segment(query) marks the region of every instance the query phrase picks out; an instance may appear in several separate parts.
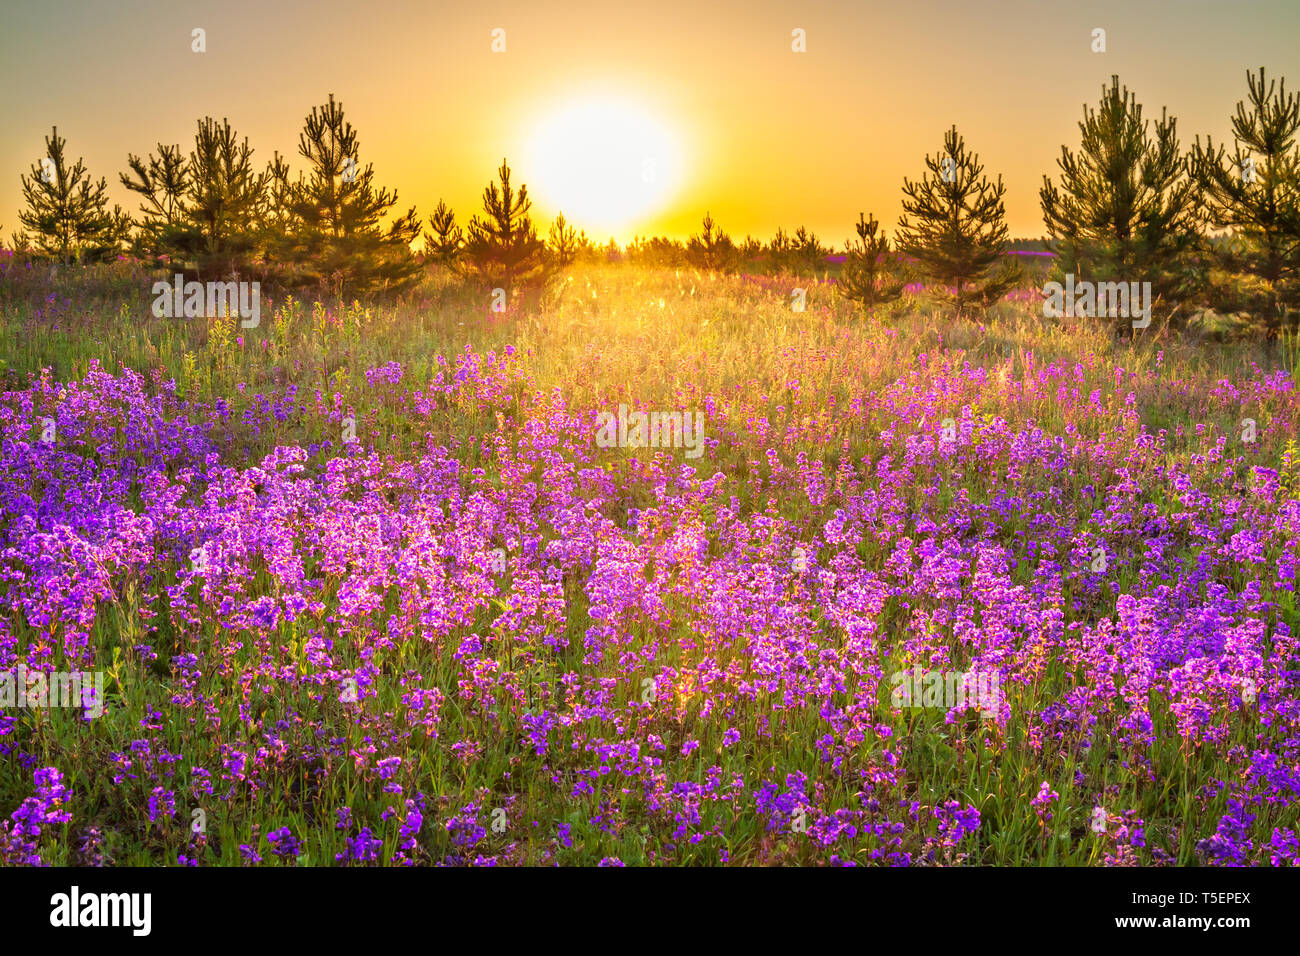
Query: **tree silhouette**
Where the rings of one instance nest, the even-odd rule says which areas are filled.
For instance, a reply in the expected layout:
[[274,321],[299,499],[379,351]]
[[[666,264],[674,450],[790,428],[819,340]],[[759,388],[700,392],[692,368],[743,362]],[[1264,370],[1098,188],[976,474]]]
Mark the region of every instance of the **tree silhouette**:
[[490,181],[483,194],[483,217],[476,215],[470,221],[467,228],[466,253],[480,280],[489,286],[504,288],[509,292],[542,286],[551,278],[553,271],[546,258],[544,242],[537,237],[535,227],[528,214],[531,208],[526,185],[521,186],[516,194],[510,182],[511,171],[504,158],[498,173],[500,184]]
[[109,211],[106,179],[93,183],[81,158],[69,169],[64,150],[67,141],[53,127],[51,136],[45,139],[47,154],[44,160],[32,165],[29,176],[20,174],[22,193],[27,206],[18,216],[24,231],[14,237],[16,248],[33,247],[38,253],[65,263],[76,261],[99,261],[115,256],[128,236],[131,225],[130,217],[116,205]]
[[700,234],[691,236],[686,249],[687,262],[696,267],[711,270],[725,270],[732,267],[737,256],[736,246],[728,234],[717,226],[707,211],[702,221],[702,230]]
[[430,231],[425,237],[425,254],[436,262],[453,267],[462,254],[464,239],[460,226],[455,223],[454,213],[441,199],[429,220]]
[[778,227],[777,232],[768,246],[768,255],[772,268],[778,272],[790,271],[793,267],[792,256],[792,250],[793,244],[789,235],[784,231],[783,227]]
[[152,256],[167,255],[170,262],[181,241],[182,221],[185,211],[185,198],[189,180],[188,164],[180,146],[158,143],[159,157],[149,154],[147,162],[134,154],[127,154],[130,174],[119,173],[122,185],[143,197],[140,207],[139,233],[135,246],[141,251]]
[[1234,152],[1228,157],[1223,146],[1216,148],[1210,136],[1203,148],[1198,137],[1192,151],[1192,170],[1203,193],[1210,220],[1216,227],[1234,229],[1236,241],[1217,245],[1219,261],[1227,268],[1257,276],[1268,284],[1272,302],[1265,322],[1269,338],[1276,337],[1283,305],[1300,297],[1294,281],[1300,278],[1300,145],[1296,145],[1300,124],[1300,97],[1285,92],[1285,80],[1268,82],[1262,66],[1257,77],[1247,71],[1250,107],[1240,100],[1233,120]]
[[1004,202],[1005,187],[999,175],[995,184],[985,177],[977,154],[967,153],[963,139],[953,126],[945,135],[943,152],[925,160],[928,171],[919,182],[904,179],[904,215],[900,217],[897,240],[901,251],[918,260],[922,271],[932,279],[953,287],[952,295],[959,315],[971,300],[991,304],[1016,285],[1020,278],[1019,267],[1001,256],[1008,236]]
[[548,239],[547,247],[553,261],[560,267],[567,267],[576,260],[581,246],[577,232],[573,227],[568,225],[561,211],[551,226]]
[[421,224],[414,207],[385,228],[380,224],[385,214],[397,204],[397,194],[375,186],[373,165],[360,166],[358,135],[331,93],[327,103],[311,109],[300,135],[299,153],[308,163],[307,175],[291,183],[284,174],[277,185],[286,198],[293,260],[301,266],[294,282],[327,287],[338,297],[405,290],[419,278],[419,267],[411,252],[411,244],[421,233]]
[[1060,256],[1059,270],[1089,281],[1151,282],[1155,297],[1180,300],[1192,294],[1201,280],[1189,255],[1198,245],[1197,191],[1186,161],[1180,154],[1175,120],[1163,112],[1152,137],[1135,95],[1121,89],[1116,75],[1096,110],[1085,106],[1078,154],[1063,146],[1060,159],[1061,185],[1059,190],[1046,175],[1039,196],[1053,250]]
[[823,267],[825,257],[831,250],[827,247],[823,246],[815,234],[804,227],[800,225],[791,241],[791,254],[797,270],[801,272],[814,272],[819,268]]
[[286,254],[291,245],[288,238],[298,227],[293,208],[293,189],[296,184],[290,181],[289,163],[276,151],[269,162],[265,172],[266,186],[258,206],[258,213],[261,223],[261,229],[267,249],[281,255]]
[[873,215],[868,221],[861,213],[856,228],[859,241],[846,243],[846,260],[837,281],[837,292],[851,301],[858,302],[868,309],[898,299],[904,290],[905,281],[891,275],[889,268],[890,244]]
[[198,123],[194,148],[189,157],[189,177],[179,239],[180,251],[195,257],[200,273],[216,272],[229,273],[247,266],[257,247],[258,212],[264,205],[269,174],[254,173],[247,137],[241,143],[226,119],[219,126],[213,118],[206,117]]

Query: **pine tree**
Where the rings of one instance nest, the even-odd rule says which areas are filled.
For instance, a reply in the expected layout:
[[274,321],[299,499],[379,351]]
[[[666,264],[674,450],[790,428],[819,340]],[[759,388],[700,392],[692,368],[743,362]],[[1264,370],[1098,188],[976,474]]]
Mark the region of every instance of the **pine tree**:
[[510,183],[511,170],[504,159],[498,171],[500,189],[496,181],[490,182],[483,192],[484,217],[474,216],[469,223],[465,251],[481,282],[492,288],[503,288],[510,293],[543,287],[554,273],[545,255],[545,243],[536,236],[536,229],[528,214],[532,206],[524,184],[516,193]]
[[567,224],[562,212],[559,212],[551,227],[547,244],[548,251],[554,263],[561,268],[566,267],[573,263],[577,258],[579,246],[577,233],[575,229]]
[[140,207],[139,233],[135,245],[142,252],[152,257],[167,256],[170,262],[180,242],[185,199],[189,177],[188,165],[180,146],[158,143],[159,157],[149,154],[147,162],[134,154],[128,154],[128,164],[131,175],[119,173],[122,185],[143,197]]
[[410,246],[421,233],[421,224],[414,207],[384,228],[380,221],[397,203],[397,194],[375,186],[373,164],[361,166],[357,133],[331,94],[327,103],[311,109],[300,135],[299,153],[308,163],[307,176],[286,184],[293,256],[301,267],[297,283],[327,287],[338,297],[402,291],[418,280],[420,270]]
[[811,273],[823,267],[825,257],[829,254],[830,249],[822,245],[815,234],[801,226],[797,230],[791,242],[791,252],[796,270],[802,273],[807,272]]
[[1164,110],[1151,135],[1135,97],[1113,77],[1110,89],[1104,87],[1099,109],[1084,108],[1081,147],[1077,154],[1063,146],[1060,160],[1061,185],[1059,190],[1046,175],[1039,199],[1061,273],[1073,273],[1077,280],[1100,282],[1151,282],[1154,295],[1165,301],[1182,300],[1193,294],[1201,278],[1191,257],[1199,242],[1197,191],[1186,160],[1180,153],[1175,121]]
[[1209,136],[1203,149],[1198,136],[1192,151],[1192,171],[1203,192],[1210,220],[1216,227],[1234,230],[1236,241],[1217,245],[1220,262],[1229,269],[1255,275],[1267,283],[1273,303],[1265,322],[1269,339],[1276,337],[1284,305],[1300,299],[1295,283],[1300,277],[1300,145],[1296,144],[1300,125],[1300,97],[1285,92],[1285,80],[1268,82],[1262,66],[1257,77],[1247,71],[1250,107],[1240,100],[1233,121],[1234,153],[1228,157],[1223,146],[1216,147]]
[[263,244],[269,250],[274,249],[278,254],[283,252],[282,241],[301,225],[296,221],[293,209],[293,191],[296,184],[290,181],[290,169],[288,163],[277,151],[268,163],[265,173],[266,185],[257,208],[263,236]]
[[66,141],[53,127],[52,136],[46,138],[47,157],[30,168],[31,176],[20,175],[22,191],[27,208],[18,215],[24,231],[15,237],[16,248],[33,248],[38,253],[65,263],[74,262],[102,261],[116,255],[129,234],[132,220],[116,204],[110,212],[108,206],[106,178],[93,184],[81,158],[69,169],[64,151]]
[[868,220],[861,213],[856,229],[859,241],[846,243],[846,259],[837,282],[837,291],[847,299],[859,303],[869,310],[880,304],[892,302],[901,296],[905,286],[905,281],[891,274],[889,267],[890,245],[884,231],[879,229],[879,223],[872,217]]
[[789,235],[779,226],[773,240],[769,243],[768,250],[769,260],[774,271],[781,273],[792,270],[792,243]]
[[454,267],[463,252],[464,238],[460,226],[456,224],[454,213],[441,199],[429,220],[430,232],[425,235],[425,255],[437,262],[448,267]]
[[737,255],[737,251],[734,242],[726,232],[718,228],[707,211],[702,221],[702,230],[700,234],[691,236],[687,248],[687,259],[690,264],[698,268],[713,270],[728,270],[734,265]]
[[583,262],[595,262],[598,258],[598,254],[596,249],[590,238],[586,235],[585,230],[579,230],[575,241],[576,249],[576,261]]
[[247,137],[240,144],[227,119],[219,126],[212,117],[206,117],[198,123],[194,148],[189,157],[189,177],[176,251],[191,257],[197,262],[199,274],[228,274],[247,267],[255,255],[258,242],[258,212],[264,207],[269,173],[254,173]]
[[899,221],[897,240],[900,251],[918,260],[922,272],[933,280],[953,287],[952,297],[959,315],[972,300],[989,306],[1021,281],[1018,267],[1001,256],[1008,236],[1003,197],[1006,189],[999,175],[995,184],[985,177],[977,154],[967,153],[964,140],[953,126],[945,135],[943,153],[925,159],[929,171],[919,182],[904,179],[904,214]]

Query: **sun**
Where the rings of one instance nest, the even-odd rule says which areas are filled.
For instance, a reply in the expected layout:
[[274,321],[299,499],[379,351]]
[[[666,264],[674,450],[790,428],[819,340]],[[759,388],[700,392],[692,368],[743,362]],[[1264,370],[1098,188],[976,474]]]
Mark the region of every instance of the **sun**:
[[670,200],[681,182],[683,162],[681,140],[667,124],[640,104],[627,100],[594,97],[573,100],[544,116],[534,127],[525,147],[530,190],[545,205],[563,213],[567,221],[595,236],[632,228]]

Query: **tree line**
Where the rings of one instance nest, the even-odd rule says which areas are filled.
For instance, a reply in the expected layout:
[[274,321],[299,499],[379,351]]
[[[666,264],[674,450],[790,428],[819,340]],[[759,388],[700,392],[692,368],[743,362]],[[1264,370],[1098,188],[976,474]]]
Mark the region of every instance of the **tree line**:
[[[526,185],[514,186],[505,160],[483,193],[482,208],[462,227],[441,200],[424,226],[413,207],[399,216],[397,192],[377,186],[372,165],[361,165],[357,133],[332,95],[306,117],[297,150],[306,167],[294,176],[278,152],[259,170],[247,139],[209,116],[198,122],[192,150],[161,143],[145,158],[130,153],[120,183],[140,198],[134,216],[108,203],[106,179],[94,181],[80,160],[71,165],[57,127],[46,140],[46,155],[20,177],[24,204],[14,248],[59,262],[97,262],[126,252],[204,277],[242,276],[290,289],[310,288],[351,296],[403,291],[419,280],[426,262],[438,263],[473,281],[513,291],[540,287],[573,262],[610,260],[726,271],[760,259],[776,271],[809,275],[825,268],[830,249],[804,226],[764,243],[749,237],[737,244],[706,212],[700,231],[684,243],[662,237],[638,237],[625,247],[597,245],[558,215],[545,239],[538,234]],[[1199,137],[1184,152],[1173,116],[1147,120],[1135,96],[1113,76],[1097,106],[1084,106],[1078,147],[1062,146],[1056,177],[1045,175],[1038,195],[1057,273],[1092,282],[1150,282],[1159,308],[1176,327],[1198,306],[1251,313],[1269,338],[1292,321],[1300,296],[1300,99],[1260,69],[1247,75],[1248,93],[1232,118],[1232,147]],[[869,309],[896,301],[910,282],[927,282],[959,311],[988,307],[1026,279],[1021,265],[1008,255],[1003,178],[992,179],[954,125],[918,180],[903,180],[903,213],[891,240],[873,215],[860,214],[836,281],[837,292]]]
[[[1183,152],[1174,118],[1165,110],[1154,124],[1145,118],[1136,97],[1113,76],[1096,107],[1084,106],[1078,148],[1062,147],[1057,178],[1045,175],[1039,196],[1056,278],[1070,274],[1083,283],[1149,282],[1158,308],[1176,328],[1197,308],[1249,313],[1268,339],[1296,323],[1300,293],[1300,99],[1261,70],[1247,74],[1248,93],[1232,118],[1232,149],[1198,138]],[[927,281],[958,310],[988,307],[1025,281],[1024,268],[1006,254],[1008,241],[1002,178],[991,179],[954,126],[945,135],[942,151],[925,158],[925,171],[917,181],[904,178],[901,216],[892,243],[875,217],[861,213],[837,281],[838,292],[870,309],[900,298],[908,282]],[[755,253],[752,239],[738,245],[706,215],[702,230],[683,246],[662,238],[636,241],[631,251],[659,264],[686,264],[725,269]],[[767,251],[775,261],[805,268],[825,253],[815,236],[800,230],[792,241],[780,232]]]
[[404,291],[420,279],[423,264],[412,248],[423,235],[423,259],[445,263],[495,286],[539,285],[576,258],[586,240],[558,216],[548,244],[537,236],[526,186],[514,188],[506,163],[485,191],[483,214],[472,217],[463,232],[444,202],[437,205],[426,233],[414,207],[384,223],[397,208],[397,193],[377,185],[372,164],[361,165],[357,133],[332,95],[306,117],[297,150],[306,167],[294,177],[286,160],[277,153],[259,170],[246,137],[241,139],[228,122],[206,117],[198,122],[192,151],[160,142],[146,158],[130,153],[120,183],[140,198],[135,216],[108,204],[106,179],[93,180],[80,159],[71,164],[57,126],[46,139],[46,154],[20,179],[26,208],[18,215],[23,230],[12,235],[14,250],[59,263],[95,263],[128,253],[200,278],[233,277],[266,282],[277,288],[323,290],[342,297]]

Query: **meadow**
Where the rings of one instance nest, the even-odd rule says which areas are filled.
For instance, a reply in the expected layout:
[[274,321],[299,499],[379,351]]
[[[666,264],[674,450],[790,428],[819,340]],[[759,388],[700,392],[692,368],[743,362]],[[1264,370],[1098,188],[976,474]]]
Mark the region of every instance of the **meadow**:
[[[1121,340],[1097,322],[1043,319],[1041,294],[1024,288],[983,316],[956,319],[918,294],[869,316],[835,295],[830,279],[809,280],[806,312],[791,311],[789,278],[619,266],[575,266],[550,293],[500,311],[436,270],[396,305],[268,300],[254,330],[232,318],[154,319],[147,274],[130,262],[49,277],[10,259],[0,304],[0,667],[104,672],[104,711],[0,707],[0,862],[60,865],[1294,865],[1300,858],[1300,651],[1295,590],[1300,517],[1296,345],[1203,344],[1159,333]],[[618,408],[703,413],[703,450],[598,446],[597,417]],[[893,675],[917,670],[996,675],[997,706],[899,706]]]

